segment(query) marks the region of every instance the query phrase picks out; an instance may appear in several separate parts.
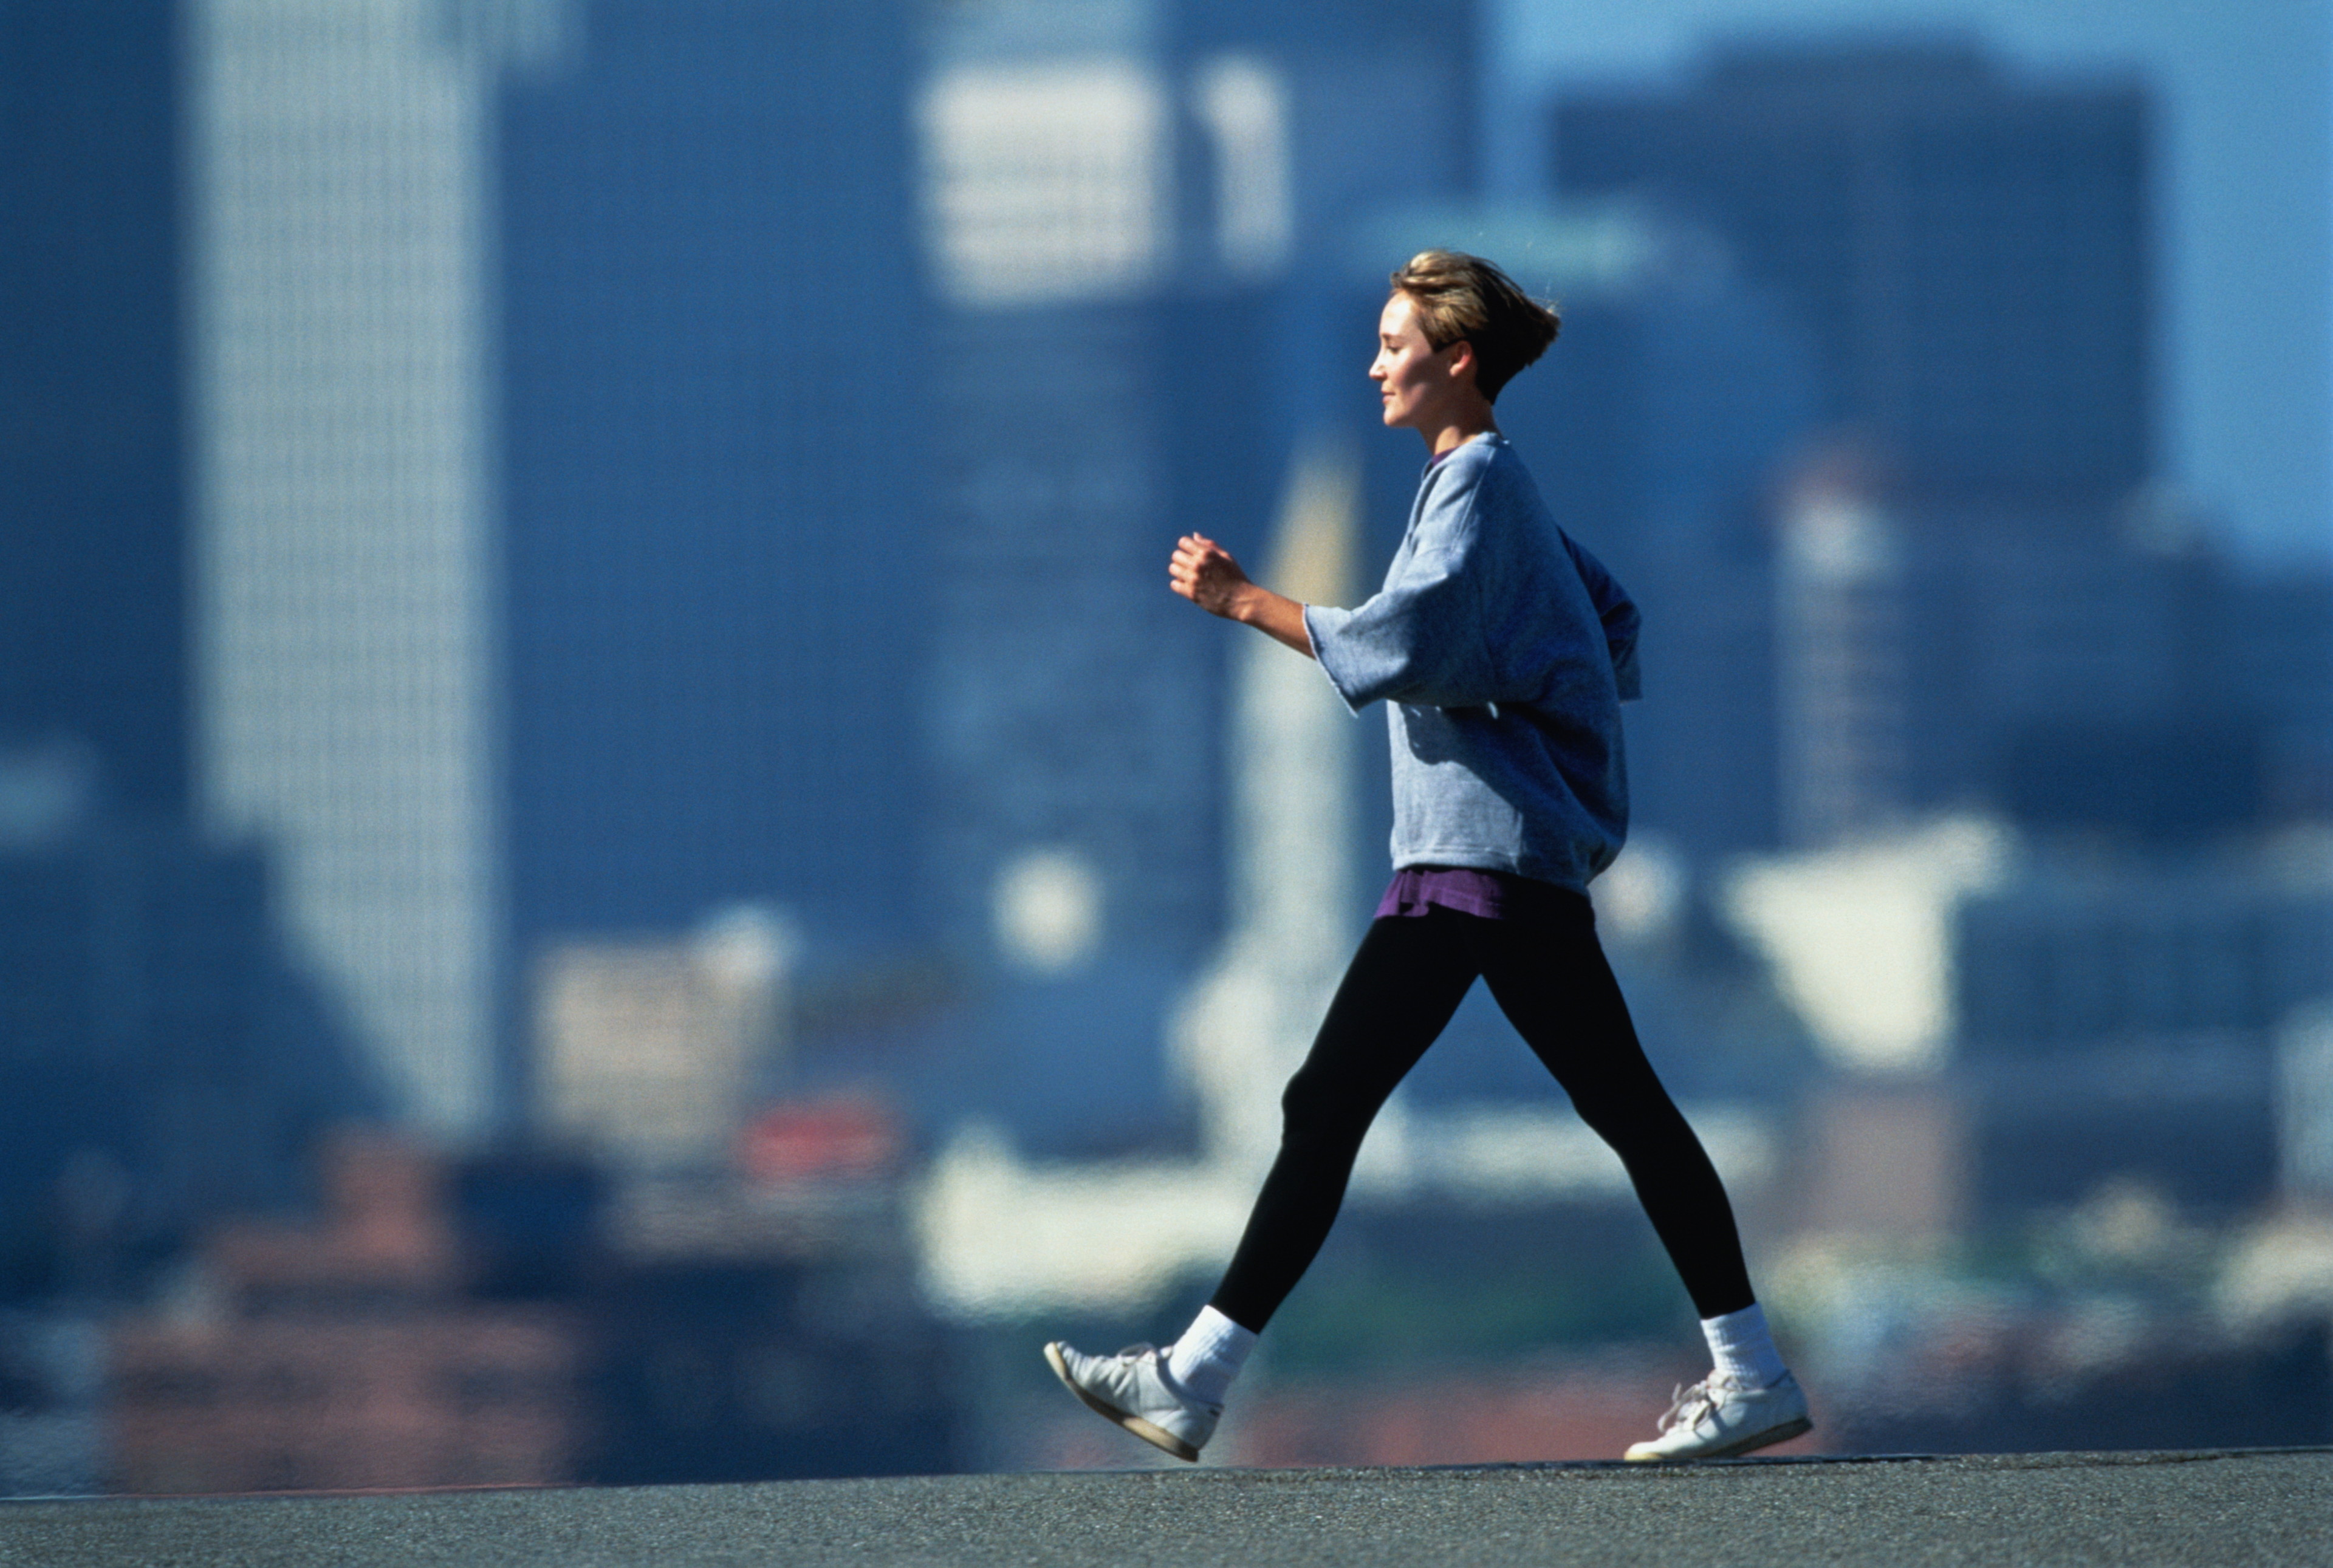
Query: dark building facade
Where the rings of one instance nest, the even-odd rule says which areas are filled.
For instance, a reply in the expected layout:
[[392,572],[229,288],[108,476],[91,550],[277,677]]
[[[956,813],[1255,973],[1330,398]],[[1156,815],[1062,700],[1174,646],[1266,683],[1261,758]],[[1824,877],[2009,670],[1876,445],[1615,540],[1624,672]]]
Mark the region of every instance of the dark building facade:
[[62,6],[10,0],[0,5],[0,746],[68,741],[86,748],[108,794],[125,811],[173,817],[184,812],[188,794],[185,564],[187,557],[179,198],[183,109],[177,63],[178,7],[125,0]]
[[920,570],[928,537],[919,491],[918,279],[907,181],[910,27],[901,5],[831,8],[773,0],[677,10],[629,0],[581,5],[569,48],[504,87],[499,121],[509,898],[521,970],[535,943],[564,934],[683,928],[733,899],[775,899],[801,909],[814,928],[894,938],[913,920],[918,776],[910,695],[923,622]]
[[0,1298],[94,1297],[129,1287],[140,1265],[221,1207],[284,1202],[302,1188],[305,1140],[322,1122],[377,1107],[344,1029],[283,948],[262,848],[213,843],[192,826],[187,367],[181,183],[187,159],[179,6],[120,0],[64,6],[0,3]]
[[2134,83],[2035,83],[2008,76],[1972,45],[1743,49],[1716,54],[1685,91],[1570,95],[1554,111],[1555,170],[1565,196],[1634,193],[1709,221],[1736,250],[1747,272],[1789,296],[1819,350],[1829,417],[1855,429],[1927,490],[2015,493],[2078,502],[2117,498],[2150,474],[2152,236],[2149,99]]
[[382,1102],[341,1018],[282,951],[265,862],[255,850],[211,848],[168,826],[90,821],[37,842],[0,845],[0,1100],[8,1109],[0,1169],[0,1298],[108,1294],[137,1285],[139,1270],[193,1228],[222,1212],[285,1203],[303,1192],[309,1140],[335,1121],[378,1112]]
[[2188,1206],[2228,1211],[2261,1204],[2274,1195],[2278,1172],[2276,1035],[2296,1010],[2322,997],[2333,964],[2333,897],[2309,870],[2306,851],[2282,863],[2246,864],[2194,856],[2061,866],[2046,859],[2020,884],[1969,900],[1955,914],[1954,982],[1961,1029],[1953,1079],[1971,1112],[1973,1197],[1988,1217],[2080,1200],[2108,1180],[2140,1180]]

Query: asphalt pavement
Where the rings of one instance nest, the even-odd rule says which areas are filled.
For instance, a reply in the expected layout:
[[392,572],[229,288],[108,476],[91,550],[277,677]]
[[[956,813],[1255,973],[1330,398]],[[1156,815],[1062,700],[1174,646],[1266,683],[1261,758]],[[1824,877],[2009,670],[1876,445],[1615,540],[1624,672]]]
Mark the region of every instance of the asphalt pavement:
[[745,1486],[450,1492],[338,1496],[32,1501],[0,1505],[0,1563],[121,1567],[439,1564],[466,1568],[748,1564],[2321,1564],[2333,1563],[2333,1449],[1746,1461],[1658,1469],[1583,1464],[1440,1468],[1135,1471],[783,1482]]

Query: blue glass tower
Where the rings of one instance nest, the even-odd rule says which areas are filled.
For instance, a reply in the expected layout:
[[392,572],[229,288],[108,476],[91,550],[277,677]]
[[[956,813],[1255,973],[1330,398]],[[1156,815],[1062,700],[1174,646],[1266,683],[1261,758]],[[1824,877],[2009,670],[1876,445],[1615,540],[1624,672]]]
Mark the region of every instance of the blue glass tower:
[[668,7],[635,0],[579,5],[579,27],[560,63],[507,85],[500,119],[509,894],[519,960],[545,936],[682,928],[730,899],[780,899],[823,930],[894,938],[912,922],[917,786],[910,704],[926,523],[917,487],[918,288],[908,182],[909,31],[902,5],[824,7],[778,0]]
[[110,0],[64,7],[13,0],[0,5],[0,745],[56,739],[86,747],[110,798],[125,810],[175,818],[186,809],[188,784],[184,561],[186,557],[178,178],[181,153],[174,6]]

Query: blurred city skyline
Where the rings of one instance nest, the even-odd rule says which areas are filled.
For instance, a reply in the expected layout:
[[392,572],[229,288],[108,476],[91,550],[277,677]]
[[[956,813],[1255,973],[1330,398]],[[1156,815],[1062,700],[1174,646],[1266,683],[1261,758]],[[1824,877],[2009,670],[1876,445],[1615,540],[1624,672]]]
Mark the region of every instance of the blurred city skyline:
[[[1357,0],[891,0],[833,13],[808,0],[119,0],[71,11],[0,0],[0,1484],[175,1487],[572,1478],[639,1481],[1100,1459],[1031,1402],[1030,1324],[1172,1315],[1221,1263],[1277,1133],[1276,1097],[1371,906],[1391,817],[1378,715],[1349,716],[1313,666],[1169,594],[1165,552],[1196,527],[1306,601],[1356,602],[1400,539],[1422,453],[1381,423],[1364,373],[1388,268],[1429,244],[1479,249],[1564,307],[1562,339],[1497,409],[1556,515],[1644,610],[1647,699],[1627,712],[1633,837],[1593,895],[1642,1038],[1736,1192],[1780,1319],[1836,1393],[1840,1443],[2318,1440],[2333,1412],[2333,380],[2323,14],[2278,8],[2256,29],[2184,6],[1704,0],[1657,8]],[[1665,1386],[1684,1304],[1610,1159],[1480,994],[1400,1091],[1363,1152],[1348,1222],[1272,1342],[1295,1390],[1233,1451],[1259,1464],[1384,1454],[1414,1374],[1452,1414],[1445,1457],[1517,1440],[1480,1369],[1518,1352],[1564,1444],[1600,1453],[1628,1388]],[[2130,1413],[2139,1375],[2159,1360],[2238,1390],[2183,1426]],[[949,1370],[912,1390],[873,1371],[903,1348]],[[1321,1378],[1360,1388],[1345,1438]]]
[[1581,5],[1497,0],[1489,20],[1503,45],[1491,58],[1490,178],[1495,188],[1530,192],[1545,181],[1544,106],[1565,90],[1631,81],[1677,82],[1728,39],[1964,38],[2043,80],[2126,76],[2144,81],[2158,105],[2159,408],[2165,475],[2189,486],[2217,533],[2246,558],[2321,560],[2333,550],[2333,8],[2315,0],[2244,0],[2223,7],[2172,0],[1588,0]]

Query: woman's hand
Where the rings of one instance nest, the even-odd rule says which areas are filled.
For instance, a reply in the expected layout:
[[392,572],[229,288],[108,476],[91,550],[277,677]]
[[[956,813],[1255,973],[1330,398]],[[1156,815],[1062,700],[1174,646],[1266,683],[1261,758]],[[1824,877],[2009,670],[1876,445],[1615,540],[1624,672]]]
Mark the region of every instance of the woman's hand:
[[1230,553],[1210,539],[1194,533],[1180,538],[1168,565],[1172,590],[1215,615],[1253,625],[1297,651],[1311,656],[1313,652],[1301,604],[1254,584]]
[[1214,541],[1196,534],[1184,535],[1178,542],[1168,566],[1172,590],[1213,614],[1229,619],[1239,619],[1238,610],[1244,592],[1254,587],[1234,558]]

